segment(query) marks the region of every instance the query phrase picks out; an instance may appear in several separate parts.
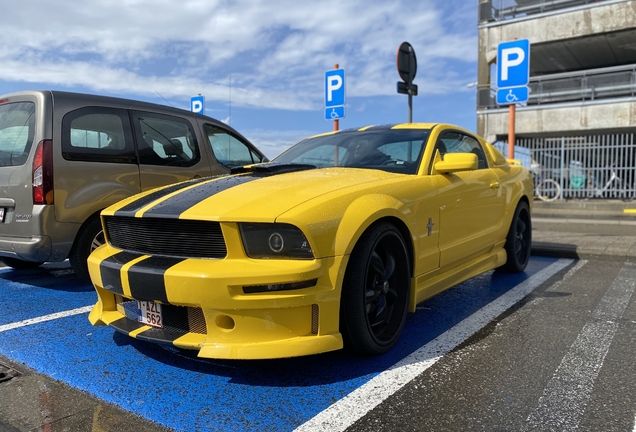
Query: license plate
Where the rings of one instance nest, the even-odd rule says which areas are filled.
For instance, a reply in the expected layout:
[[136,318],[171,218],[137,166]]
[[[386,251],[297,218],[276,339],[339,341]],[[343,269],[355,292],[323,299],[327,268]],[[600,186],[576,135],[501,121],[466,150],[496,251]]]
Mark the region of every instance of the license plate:
[[3,223],[4,222],[4,218],[5,208],[0,208],[0,223]]
[[153,302],[147,301],[137,301],[138,309],[138,321],[144,324],[159,328],[163,328],[162,309],[161,304]]

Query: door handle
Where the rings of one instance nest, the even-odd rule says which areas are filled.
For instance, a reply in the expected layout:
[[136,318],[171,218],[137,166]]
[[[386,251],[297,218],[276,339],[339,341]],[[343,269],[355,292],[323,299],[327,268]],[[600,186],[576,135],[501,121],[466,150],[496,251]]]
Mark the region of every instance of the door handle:
[[490,187],[494,189],[498,189],[500,187],[500,183],[497,181],[492,181],[490,185]]

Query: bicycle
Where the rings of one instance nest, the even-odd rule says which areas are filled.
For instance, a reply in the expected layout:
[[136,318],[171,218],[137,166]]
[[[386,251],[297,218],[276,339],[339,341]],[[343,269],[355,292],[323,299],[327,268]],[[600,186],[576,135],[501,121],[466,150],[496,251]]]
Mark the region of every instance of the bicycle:
[[[592,195],[591,196],[599,198],[604,196],[604,192],[612,190],[616,193],[621,191],[623,185],[620,177],[616,173],[616,171],[613,167],[611,170],[611,174],[609,178],[603,187],[593,187],[591,191]],[[593,185],[599,183],[599,179],[594,179],[592,174],[591,184]],[[616,187],[612,187],[613,183],[617,183]]]
[[534,192],[536,197],[543,201],[549,202],[558,199],[561,195],[561,186],[556,180],[548,178],[544,179],[539,178],[535,176],[534,188]]

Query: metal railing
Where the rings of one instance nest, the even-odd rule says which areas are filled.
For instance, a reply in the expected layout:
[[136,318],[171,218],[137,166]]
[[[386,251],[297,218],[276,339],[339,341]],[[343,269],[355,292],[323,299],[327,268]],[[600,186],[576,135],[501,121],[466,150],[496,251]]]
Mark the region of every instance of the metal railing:
[[596,3],[601,3],[609,0],[510,0],[489,0],[479,4],[479,23],[496,22],[511,19],[530,16],[543,13],[586,5]]
[[[535,180],[554,179],[561,187],[561,199],[591,199],[595,198],[614,199],[636,199],[636,134],[611,134],[590,136],[546,138],[521,138],[516,140],[515,157],[534,174]],[[501,140],[494,145],[507,156],[507,141]]]
[[[566,102],[589,101],[612,98],[636,98],[636,65],[622,66],[540,76],[530,78],[529,89],[529,99],[526,105],[541,105]],[[499,107],[496,102],[496,90],[487,85],[478,85],[477,104],[477,109],[493,109]]]

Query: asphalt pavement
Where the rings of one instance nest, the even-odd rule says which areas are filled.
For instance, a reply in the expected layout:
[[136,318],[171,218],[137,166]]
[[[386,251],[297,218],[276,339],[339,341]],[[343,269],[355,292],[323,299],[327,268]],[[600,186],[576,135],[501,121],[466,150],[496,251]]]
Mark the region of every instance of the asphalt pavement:
[[[0,356],[0,432],[31,431],[41,430],[56,431],[163,431],[163,427],[74,388],[49,376],[38,374],[27,367]],[[597,259],[624,262],[636,262],[636,202],[590,200],[586,201],[562,201],[550,203],[536,201],[533,210],[533,255],[581,259]],[[62,263],[60,271],[66,271]]]
[[533,228],[533,240],[532,255],[580,259],[597,259],[627,262],[636,262],[636,202],[616,200],[562,200],[553,202],[535,201],[532,214]]

